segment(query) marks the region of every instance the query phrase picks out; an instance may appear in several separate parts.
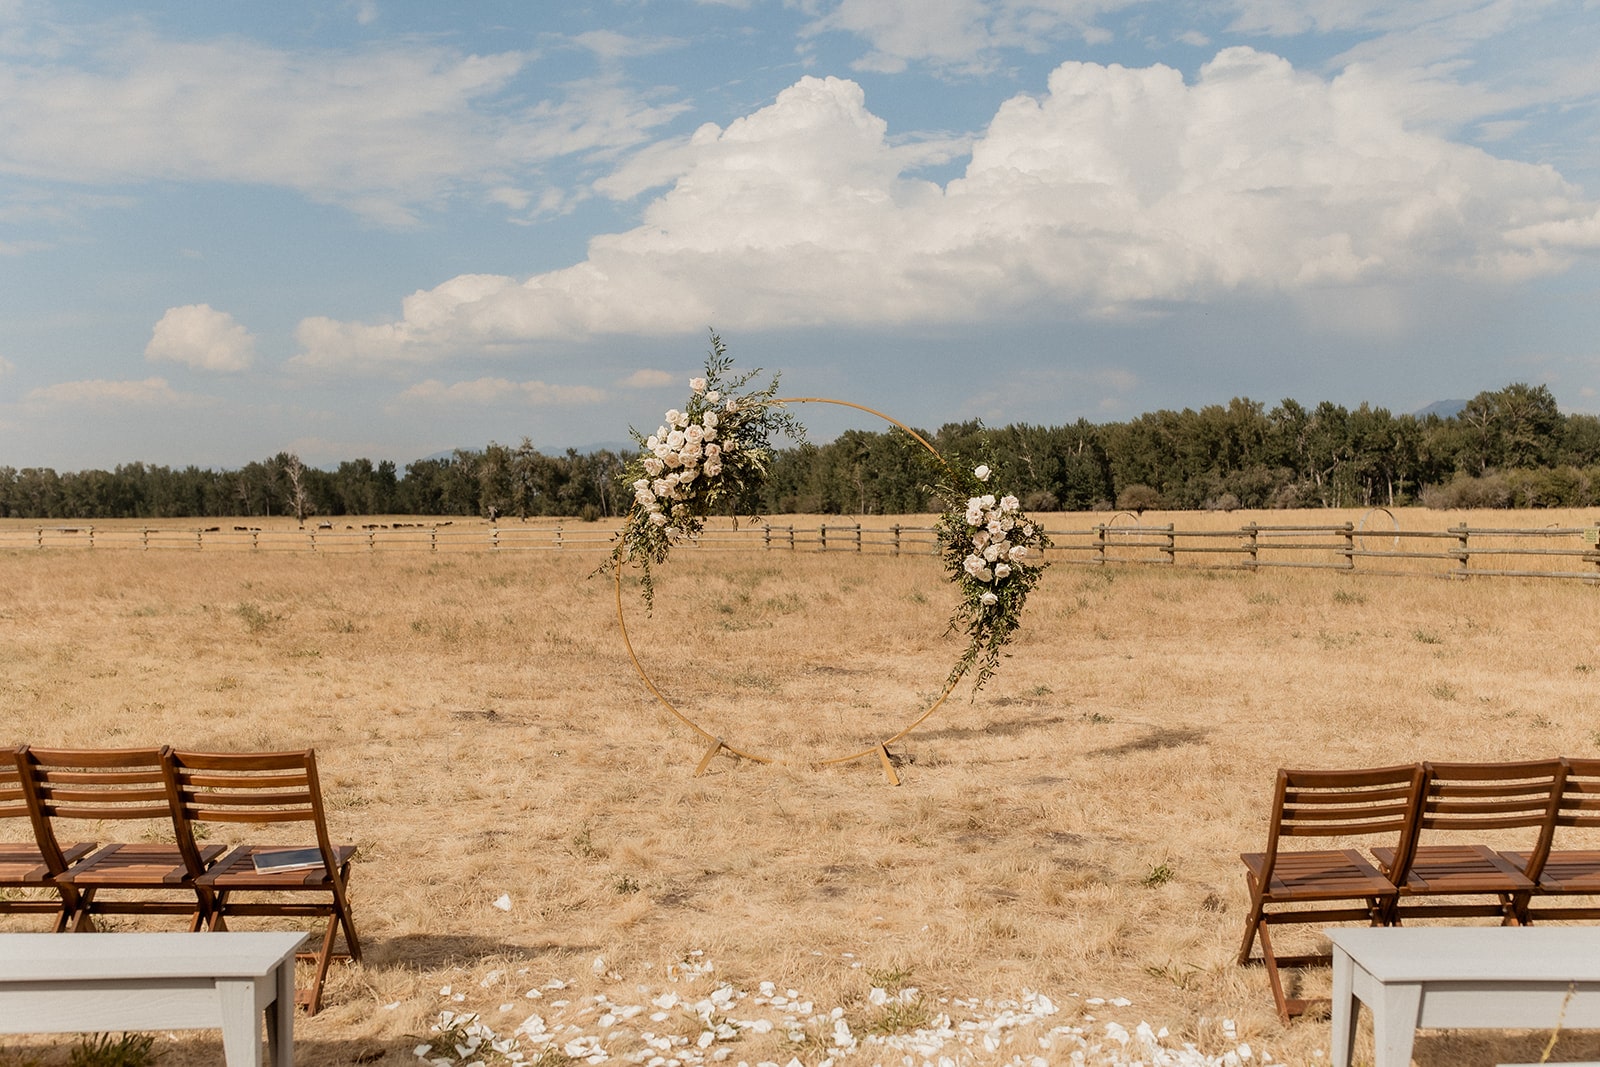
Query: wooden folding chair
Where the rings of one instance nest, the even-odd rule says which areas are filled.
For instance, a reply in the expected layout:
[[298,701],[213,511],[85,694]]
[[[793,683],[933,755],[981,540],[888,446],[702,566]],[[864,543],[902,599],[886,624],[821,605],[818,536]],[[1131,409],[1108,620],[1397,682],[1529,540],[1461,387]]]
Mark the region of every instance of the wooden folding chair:
[[[1242,854],[1251,900],[1238,961],[1241,965],[1258,962],[1265,965],[1278,1011],[1285,1024],[1315,1001],[1286,997],[1280,969],[1330,964],[1330,953],[1289,956],[1276,955],[1269,930],[1276,925],[1363,921],[1375,926],[1384,923],[1398,888],[1357,849],[1286,850],[1280,847],[1285,838],[1304,836],[1370,839],[1381,834],[1403,855],[1410,837],[1422,785],[1422,765],[1331,771],[1279,770],[1273,797],[1274,812],[1265,852]],[[1259,961],[1250,957],[1257,936],[1263,953]]]
[[[187,915],[190,930],[201,930],[209,905],[209,891],[194,880],[223,849],[218,845],[199,847],[184,827],[177,825],[164,771],[164,748],[50,750],[29,746],[18,751],[17,764],[38,843],[52,869],[61,868],[53,877],[65,894],[75,895],[64,927],[76,931],[94,930],[97,915]],[[176,836],[172,843],[108,843],[69,864],[57,841],[54,824],[60,820],[156,822],[150,833]],[[109,891],[119,893],[115,898],[101,895]]]
[[[355,845],[332,845],[326,824],[314,752],[308,751],[229,754],[175,751],[170,753],[167,765],[180,819],[187,823],[310,823],[315,842],[293,841],[286,844],[245,843],[233,848],[197,881],[212,896],[208,922],[210,930],[226,930],[229,918],[241,916],[300,916],[327,917],[320,950],[301,957],[315,961],[313,985],[296,996],[312,1015],[320,1010],[323,984],[334,955],[360,960],[360,948],[348,900],[348,882]],[[302,853],[295,869],[269,869],[288,852]],[[346,949],[336,953],[336,937],[342,928]],[[252,894],[251,900],[239,900],[239,894]]]
[[[1554,822],[1555,828],[1546,858],[1537,878],[1537,888],[1519,902],[1521,921],[1592,919],[1600,918],[1600,848],[1561,848],[1575,831],[1590,831],[1587,844],[1600,843],[1600,759],[1565,759],[1566,772],[1561,799]],[[1508,851],[1500,853],[1507,861],[1525,869],[1530,865],[1526,852]],[[1591,897],[1589,904],[1545,906],[1563,897]]]
[[[1394,924],[1415,917],[1500,917],[1503,926],[1520,924],[1519,902],[1535,889],[1547,856],[1566,773],[1561,759],[1492,763],[1427,763],[1423,799],[1410,850],[1400,854],[1384,847],[1371,850],[1380,867],[1401,886],[1388,920]],[[1517,861],[1504,856],[1489,842],[1505,830],[1523,830],[1531,840]]]
[[55,883],[54,876],[91,851],[95,845],[86,841],[57,848],[54,866],[41,848],[34,833],[23,787],[19,748],[13,751],[9,761],[0,765],[0,819],[23,819],[29,821],[28,840],[0,843],[0,914],[44,914],[54,916],[53,930],[63,931],[77,902],[77,893],[69,887],[64,888]]

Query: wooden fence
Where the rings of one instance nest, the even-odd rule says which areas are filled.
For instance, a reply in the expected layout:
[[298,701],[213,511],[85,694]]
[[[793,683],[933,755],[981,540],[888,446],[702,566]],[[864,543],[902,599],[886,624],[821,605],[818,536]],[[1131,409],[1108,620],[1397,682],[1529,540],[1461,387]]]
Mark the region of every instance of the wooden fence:
[[[1246,525],[1231,529],[1181,529],[1176,526],[1116,522],[1046,530],[1054,544],[1045,557],[1057,562],[1090,566],[1137,565],[1192,566],[1235,569],[1310,568],[1377,574],[1546,577],[1600,581],[1600,526],[1520,529],[1459,525],[1440,530],[1367,530],[1349,522],[1324,525]],[[0,550],[82,549],[304,551],[320,553],[606,551],[616,530],[604,524],[489,526],[447,523],[403,523],[297,529],[245,526],[180,528],[78,525],[70,526],[0,527]],[[841,552],[905,555],[937,553],[936,533],[933,527],[896,524],[876,527],[856,523],[822,524],[812,527],[770,524],[710,530],[690,547],[690,551]]]

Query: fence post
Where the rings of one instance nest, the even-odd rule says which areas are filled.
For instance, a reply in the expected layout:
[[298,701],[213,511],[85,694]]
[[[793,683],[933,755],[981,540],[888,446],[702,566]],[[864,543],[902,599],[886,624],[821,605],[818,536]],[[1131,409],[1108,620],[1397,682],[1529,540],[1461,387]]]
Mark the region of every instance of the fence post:
[[88,541],[90,549],[95,548],[94,529],[92,524],[87,527]]
[[1106,537],[1106,527],[1103,523],[1095,526],[1096,538],[1095,554],[1093,562],[1103,566],[1107,562],[1106,551],[1107,546]]
[[1348,521],[1344,524],[1343,533],[1345,543],[1342,553],[1345,558],[1346,569],[1355,569],[1354,540],[1354,525]]
[[892,550],[892,555],[899,556],[901,552],[901,525],[897,523],[892,526],[893,539]]
[[861,524],[857,522],[854,529],[854,533],[855,549],[858,554],[862,551],[862,539]]
[[368,541],[369,553],[375,551],[375,528],[369,526],[368,531]]
[[559,551],[563,546],[563,531],[562,524],[558,523],[555,528],[554,547]]
[[307,531],[310,545],[310,549],[314,554],[317,550],[316,539],[316,531],[313,529]]
[[197,551],[203,551],[203,529],[198,527],[195,529],[196,543]]
[[430,551],[436,553],[437,551],[437,527],[432,525],[429,529],[430,537]]
[[1258,536],[1257,525],[1252,522],[1241,531],[1246,535],[1247,540],[1245,546],[1248,558],[1246,564],[1248,570],[1254,571],[1258,570]]
[[1458,551],[1459,567],[1457,573],[1464,576],[1469,572],[1469,532],[1467,524],[1464,520],[1454,530],[1457,534],[1459,547]]
[[36,547],[41,550],[44,548],[43,540],[43,527],[36,527]]
[[499,531],[498,526],[491,528],[490,545],[492,551],[498,551],[499,547]]
[[143,551],[148,551],[149,545],[149,527],[141,527],[141,545]]
[[763,528],[763,546],[766,551],[771,551],[771,523],[764,523]]
[[1167,557],[1167,563],[1174,566],[1176,562],[1175,524],[1169,523],[1166,528],[1166,545],[1163,551]]
[[795,529],[792,523],[787,527],[788,533],[788,547],[791,552],[796,551]]
[[259,543],[260,529],[252,529],[251,534],[252,545],[251,546],[253,550],[259,549]]
[[823,522],[819,524],[819,552],[825,553],[827,550],[827,524]]

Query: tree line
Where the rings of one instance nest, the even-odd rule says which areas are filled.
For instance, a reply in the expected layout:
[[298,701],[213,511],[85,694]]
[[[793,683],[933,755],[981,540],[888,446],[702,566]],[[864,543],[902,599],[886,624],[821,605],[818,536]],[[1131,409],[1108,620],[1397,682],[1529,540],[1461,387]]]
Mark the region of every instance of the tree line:
[[[1420,504],[1436,507],[1580,507],[1600,505],[1600,416],[1562,414],[1547,387],[1516,383],[1476,395],[1455,415],[1397,415],[1364,403],[1353,410],[1325,401],[1310,409],[1288,398],[1270,409],[1248,398],[1182,411],[1159,410],[1125,422],[991,428],[967,421],[920,433],[945,456],[989,464],[1029,511],[1339,507]],[[491,518],[572,516],[594,521],[624,512],[632,495],[616,483],[626,457],[611,450],[541,454],[525,438],[518,447],[498,444],[410,462],[402,473],[392,461],[349,460],[332,469],[311,468],[287,451],[236,470],[133,464],[58,474],[53,469],[0,467],[0,517],[93,519],[248,516],[475,515]],[[899,431],[849,430],[828,444],[799,443],[776,451],[765,484],[740,509],[753,513],[900,514],[934,510],[938,469],[926,449]]]

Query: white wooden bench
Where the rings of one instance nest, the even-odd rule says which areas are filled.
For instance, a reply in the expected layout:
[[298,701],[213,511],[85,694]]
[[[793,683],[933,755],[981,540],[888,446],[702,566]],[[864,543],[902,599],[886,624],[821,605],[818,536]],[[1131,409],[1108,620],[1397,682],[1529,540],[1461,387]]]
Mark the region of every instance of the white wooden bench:
[[1600,927],[1437,927],[1331,928],[1323,931],[1333,944],[1332,1067],[1350,1067],[1353,1051],[1358,1004],[1366,1003],[1373,1015],[1375,1067],[1408,1067],[1416,1028],[1579,1029],[1600,1027]]
[[212,932],[204,933],[0,933],[0,1033],[104,1032],[114,1030],[221,1029],[227,1067],[259,1067],[261,1060],[261,1024],[265,1017],[268,1061],[274,1067],[293,1067],[294,954],[306,935],[292,932]]

